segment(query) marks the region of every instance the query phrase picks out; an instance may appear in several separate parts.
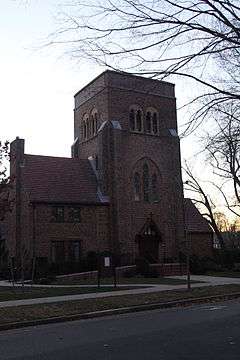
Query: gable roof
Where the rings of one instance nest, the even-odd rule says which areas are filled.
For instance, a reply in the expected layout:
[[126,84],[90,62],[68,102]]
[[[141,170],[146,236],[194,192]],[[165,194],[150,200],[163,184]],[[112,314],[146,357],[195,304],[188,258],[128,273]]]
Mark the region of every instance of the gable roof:
[[70,158],[57,157],[34,155],[24,155],[24,163],[21,167],[22,175],[22,185],[29,197],[31,202],[68,203],[101,203],[101,202],[97,194],[97,184],[96,179],[88,159]]
[[186,226],[188,231],[191,232],[212,233],[213,231],[205,218],[204,218],[196,207],[190,199],[186,198],[184,200],[185,216]]

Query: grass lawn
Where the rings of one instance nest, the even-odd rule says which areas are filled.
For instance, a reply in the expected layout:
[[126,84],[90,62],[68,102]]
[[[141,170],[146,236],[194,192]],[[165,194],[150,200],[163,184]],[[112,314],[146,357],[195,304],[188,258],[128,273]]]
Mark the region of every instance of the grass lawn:
[[[0,301],[18,300],[23,299],[39,298],[56,296],[69,295],[81,294],[99,292],[113,291],[119,290],[119,288],[115,288],[108,286],[109,287],[96,288],[98,287],[80,288],[70,288],[72,287],[64,288],[46,288],[38,287],[40,288],[34,287],[24,287],[24,291],[21,287],[15,287],[13,290],[13,287],[0,287]],[[134,287],[129,287],[125,287],[120,289],[125,290],[133,288]]]
[[240,292],[240,285],[224,285],[222,286],[214,286],[199,288],[195,288],[190,291],[183,290],[179,291],[170,291],[151,293],[147,294],[114,296],[105,298],[71,301],[58,303],[33,305],[4,308],[0,308],[0,323],[4,324],[12,322],[21,322],[29,320],[41,319],[66,315],[71,315],[95,311],[105,310],[114,308],[118,308],[143,304],[158,303],[169,301],[215,295],[220,295],[228,293]]
[[[118,279],[117,278],[117,283],[122,285],[141,284],[153,284],[175,285],[182,285],[186,284],[186,280],[165,277],[149,278],[141,276],[136,276],[134,277],[126,278],[122,277]],[[96,281],[90,280],[67,279],[62,279],[60,278],[55,282],[52,284],[61,285],[83,285],[96,284]],[[113,278],[104,278],[102,279],[101,280],[101,284],[113,284]],[[201,281],[191,281],[191,283],[198,283]]]

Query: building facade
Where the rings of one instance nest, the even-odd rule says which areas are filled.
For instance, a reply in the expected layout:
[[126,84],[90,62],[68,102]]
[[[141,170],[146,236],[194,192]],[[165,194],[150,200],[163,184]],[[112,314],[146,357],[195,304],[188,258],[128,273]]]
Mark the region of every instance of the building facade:
[[167,258],[178,258],[179,248],[184,236],[183,195],[181,172],[179,139],[177,133],[176,104],[173,84],[114,72],[108,70],[75,95],[74,128],[75,143],[73,151],[73,155],[83,158],[90,158],[97,176],[100,193],[109,199],[110,225],[110,233],[112,249],[115,253],[132,258],[139,256],[146,256],[152,262],[161,261]]
[[174,85],[169,83],[111,71],[105,71],[75,95],[74,124],[74,142],[72,146],[72,158],[60,158],[47,156],[27,155],[24,151],[24,140],[17,138],[11,145],[11,176],[13,187],[12,195],[14,199],[12,212],[8,217],[8,227],[7,242],[11,257],[17,258],[26,250],[30,258],[35,257],[50,262],[78,261],[89,252],[111,252],[120,264],[131,264],[139,257],[144,257],[151,263],[177,262],[184,243],[185,220],[180,155],[180,144],[177,129],[176,104]]

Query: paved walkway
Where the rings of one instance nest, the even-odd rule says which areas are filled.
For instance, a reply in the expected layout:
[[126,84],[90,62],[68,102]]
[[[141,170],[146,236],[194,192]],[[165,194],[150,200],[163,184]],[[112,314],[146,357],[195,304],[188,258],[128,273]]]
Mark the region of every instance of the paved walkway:
[[[233,284],[240,284],[240,278],[220,277],[211,276],[199,275],[191,275],[191,280],[197,281],[201,281],[209,283],[211,285],[216,285]],[[172,276],[168,278],[183,279],[181,280],[186,279],[186,276]]]
[[[24,287],[28,287],[47,288],[96,288],[97,286],[97,284],[91,284],[87,285],[83,284],[75,285],[56,285],[52,284],[48,285],[34,284],[25,283],[24,286]],[[157,285],[155,284],[147,284],[143,283],[145,284],[117,284],[118,287],[142,287],[144,286],[149,287]],[[8,281],[0,281],[0,287],[7,287],[12,286],[12,283]],[[100,284],[100,287],[114,287],[114,284]],[[15,286],[18,287],[22,287],[22,285],[19,281],[19,283],[15,283]]]
[[[74,295],[67,295],[52,297],[30,299],[6,301],[0,302],[0,308],[15,306],[26,305],[49,303],[68,301],[97,298],[125,295],[150,293],[162,291],[181,290],[186,289],[186,285],[169,285],[147,284],[132,284],[128,286],[148,286],[144,288],[139,288],[127,290],[112,291],[99,293],[78,294]],[[211,277],[209,276],[200,276],[192,275],[191,279],[195,281],[204,281],[204,283],[197,283],[191,284],[191,287],[202,287],[212,285],[237,284],[240,284],[240,278]],[[186,279],[186,276],[174,276],[173,278],[182,279]],[[118,285],[118,288],[122,286],[126,287],[128,285]],[[86,285],[79,285],[75,287],[83,287]],[[49,287],[57,287],[59,286],[53,285]],[[0,282],[0,286],[4,283]]]

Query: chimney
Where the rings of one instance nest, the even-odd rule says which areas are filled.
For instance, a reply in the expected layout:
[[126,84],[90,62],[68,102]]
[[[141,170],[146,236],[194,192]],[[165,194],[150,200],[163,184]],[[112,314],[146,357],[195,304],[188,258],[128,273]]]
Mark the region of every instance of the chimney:
[[15,175],[16,177],[17,168],[19,168],[22,163],[23,165],[24,155],[24,150],[25,140],[18,137],[16,137],[16,138],[10,145],[10,176],[11,176]]
[[15,194],[15,199],[14,203],[15,211],[15,254],[17,261],[20,261],[21,255],[22,228],[21,221],[22,206],[21,205],[21,191],[22,187],[21,170],[21,166],[24,160],[24,139],[19,139],[21,138],[17,137],[10,145],[10,177],[14,186],[13,190]]

